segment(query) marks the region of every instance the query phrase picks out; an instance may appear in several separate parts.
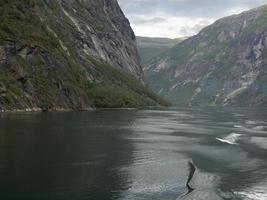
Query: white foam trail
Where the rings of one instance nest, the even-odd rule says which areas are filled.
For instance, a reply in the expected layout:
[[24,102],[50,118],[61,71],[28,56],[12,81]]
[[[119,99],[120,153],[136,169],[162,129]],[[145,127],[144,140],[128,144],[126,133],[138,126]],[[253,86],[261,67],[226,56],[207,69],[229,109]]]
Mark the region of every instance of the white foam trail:
[[220,138],[216,138],[216,140],[217,140],[224,143],[231,144],[231,145],[238,144],[236,143],[238,139],[241,135],[242,134],[232,133],[226,137],[222,139]]
[[218,138],[216,138],[218,141],[229,144],[230,144],[232,145],[237,144],[226,140],[225,140]]

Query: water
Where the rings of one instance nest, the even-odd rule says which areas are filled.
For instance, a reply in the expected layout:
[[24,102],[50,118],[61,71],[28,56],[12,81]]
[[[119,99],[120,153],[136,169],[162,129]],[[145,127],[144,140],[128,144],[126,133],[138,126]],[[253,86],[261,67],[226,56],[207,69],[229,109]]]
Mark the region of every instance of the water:
[[30,200],[162,200],[209,200],[226,199],[249,200],[267,200],[267,109],[209,109],[170,109],[166,110],[112,111],[24,114],[0,115],[0,199],[7,200],[25,199]]

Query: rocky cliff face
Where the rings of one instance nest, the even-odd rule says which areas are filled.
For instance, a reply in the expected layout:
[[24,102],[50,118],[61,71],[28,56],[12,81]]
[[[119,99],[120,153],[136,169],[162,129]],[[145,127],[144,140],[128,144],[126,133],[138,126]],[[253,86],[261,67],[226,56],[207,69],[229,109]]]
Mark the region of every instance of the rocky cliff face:
[[143,73],[136,47],[135,36],[127,20],[121,10],[116,0],[27,0],[23,1],[13,0],[8,1],[0,0],[0,89],[0,110],[4,111],[11,110],[42,110],[65,109],[90,109],[94,107],[132,107],[158,104],[159,99],[143,85]]
[[[85,56],[87,55],[97,57],[110,64],[121,68],[128,71],[134,75],[139,79],[142,80],[143,76],[143,72],[140,64],[140,60],[136,48],[135,36],[130,26],[129,22],[125,17],[120,8],[116,0],[62,0],[58,2],[62,17],[66,18],[65,24],[61,24],[62,29],[68,27],[72,30],[72,35],[67,35],[69,40],[74,39],[76,44],[76,50],[81,55]],[[53,20],[57,22],[60,16],[52,14]]]
[[203,30],[197,35],[175,46],[175,47],[159,56],[150,63],[146,72],[148,76],[150,83],[157,91],[177,104],[190,105],[229,105],[248,106],[267,105],[267,38],[267,6],[263,6],[243,13],[225,18],[218,21]]

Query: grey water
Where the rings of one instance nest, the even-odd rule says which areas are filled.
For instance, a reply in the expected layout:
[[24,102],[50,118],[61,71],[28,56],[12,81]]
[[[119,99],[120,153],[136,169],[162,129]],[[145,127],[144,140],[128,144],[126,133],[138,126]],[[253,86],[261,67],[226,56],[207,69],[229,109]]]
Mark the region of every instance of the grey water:
[[149,200],[209,200],[226,199],[249,200],[267,200],[267,109],[217,108],[196,108],[180,109],[141,110],[106,110],[89,112],[11,114],[0,114],[0,199],[7,200]]

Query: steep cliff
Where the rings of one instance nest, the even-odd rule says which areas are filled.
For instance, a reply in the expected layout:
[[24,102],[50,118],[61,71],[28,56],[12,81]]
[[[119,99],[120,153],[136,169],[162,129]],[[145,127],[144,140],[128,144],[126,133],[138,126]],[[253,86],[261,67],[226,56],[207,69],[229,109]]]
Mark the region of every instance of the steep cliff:
[[267,105],[267,6],[263,6],[237,15],[224,18],[202,30],[199,34],[188,39],[162,54],[150,62],[146,71],[150,84],[158,93],[171,100],[176,104],[185,105],[227,105],[250,106]]
[[11,110],[43,110],[66,109],[90,109],[94,107],[135,107],[149,105],[157,105],[161,100],[144,86],[142,69],[136,47],[135,36],[128,21],[122,12],[116,0],[0,0],[0,110],[4,111]]

